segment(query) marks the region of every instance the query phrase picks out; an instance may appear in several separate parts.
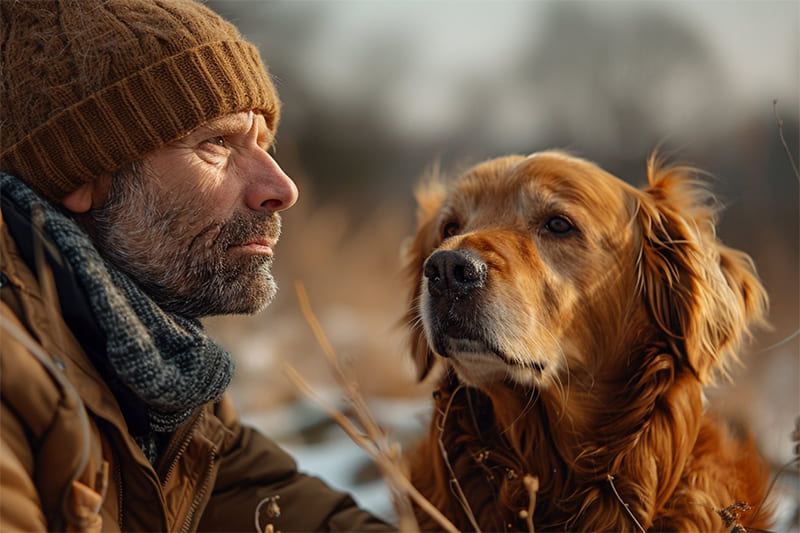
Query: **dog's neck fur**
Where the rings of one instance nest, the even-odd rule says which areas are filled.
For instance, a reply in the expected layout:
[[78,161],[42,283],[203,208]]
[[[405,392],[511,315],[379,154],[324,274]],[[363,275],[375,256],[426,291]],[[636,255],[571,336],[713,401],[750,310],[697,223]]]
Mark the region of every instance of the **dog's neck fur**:
[[[523,391],[512,384],[499,384],[481,391],[463,386],[451,372],[442,380],[438,394],[435,427],[444,427],[444,432],[460,436],[457,448],[449,451],[456,476],[461,483],[490,481],[497,487],[496,498],[505,500],[504,505],[471,503],[474,512],[498,514],[498,509],[527,509],[529,497],[521,481],[525,474],[537,476],[539,484],[535,521],[537,528],[575,528],[599,530],[636,530],[634,519],[645,529],[653,525],[653,519],[675,490],[685,463],[691,454],[700,426],[702,387],[691,374],[677,370],[673,358],[655,347],[628,356],[629,367],[637,370],[627,375],[592,376],[573,368],[569,379],[592,383],[591,387],[548,387]],[[525,521],[510,515],[491,519],[502,530],[511,525],[524,529]],[[670,440],[669,454],[656,456],[656,441]],[[670,395],[679,379],[682,387],[690,386],[693,394]],[[605,508],[602,514],[593,510],[596,505]]]

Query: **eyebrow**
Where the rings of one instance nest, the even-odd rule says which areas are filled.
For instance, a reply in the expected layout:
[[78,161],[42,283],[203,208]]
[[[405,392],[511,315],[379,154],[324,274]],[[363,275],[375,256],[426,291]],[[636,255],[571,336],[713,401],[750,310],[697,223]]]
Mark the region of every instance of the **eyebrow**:
[[[249,120],[250,116],[246,112],[242,112],[221,117],[208,122],[198,127],[186,136],[189,137],[202,137],[207,135],[214,136],[218,135],[221,136],[239,134],[248,131],[252,124]],[[263,148],[268,149],[274,146],[276,138],[275,132],[267,126],[266,130],[259,128],[259,135],[257,141]],[[257,113],[256,113],[252,120],[260,120]]]
[[210,132],[217,134],[233,134],[248,129],[250,125],[249,115],[241,113],[237,113],[232,115],[227,115],[208,122],[196,128],[190,135],[193,135],[197,133]]

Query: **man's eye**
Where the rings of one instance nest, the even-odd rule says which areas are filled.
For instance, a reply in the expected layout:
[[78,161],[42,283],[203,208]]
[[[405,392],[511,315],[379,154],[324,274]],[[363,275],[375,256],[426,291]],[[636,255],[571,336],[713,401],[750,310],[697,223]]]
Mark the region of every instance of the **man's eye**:
[[227,143],[224,137],[222,136],[216,136],[205,140],[204,143],[211,144],[222,147],[226,147]]

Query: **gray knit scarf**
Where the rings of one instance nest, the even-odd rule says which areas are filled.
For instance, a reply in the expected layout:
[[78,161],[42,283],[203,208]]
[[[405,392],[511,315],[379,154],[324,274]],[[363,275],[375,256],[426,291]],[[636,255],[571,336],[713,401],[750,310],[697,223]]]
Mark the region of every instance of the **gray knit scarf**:
[[[79,286],[85,294],[95,320],[105,337],[105,356],[118,380],[112,379],[112,385],[127,387],[146,407],[147,429],[138,439],[149,459],[154,462],[154,432],[172,432],[190,417],[197,407],[220,398],[230,382],[233,372],[233,363],[231,355],[207,336],[199,321],[165,312],[126,275],[104,261],[83,229],[57,207],[39,196],[20,180],[8,174],[0,173],[0,197],[9,198],[18,211],[31,220],[36,217],[46,235],[70,266]],[[70,303],[62,301],[62,308]]]

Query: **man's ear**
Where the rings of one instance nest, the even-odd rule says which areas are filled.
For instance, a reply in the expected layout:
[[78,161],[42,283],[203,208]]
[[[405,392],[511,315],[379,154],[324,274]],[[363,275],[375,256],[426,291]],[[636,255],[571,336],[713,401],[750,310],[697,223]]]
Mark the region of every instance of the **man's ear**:
[[70,193],[61,200],[61,203],[65,208],[74,213],[86,213],[92,206],[92,191],[93,187],[92,183],[85,183],[82,186]]
[[74,213],[85,213],[91,209],[101,206],[106,198],[110,184],[111,175],[104,175],[90,182],[85,183],[62,199],[61,203],[65,208]]

